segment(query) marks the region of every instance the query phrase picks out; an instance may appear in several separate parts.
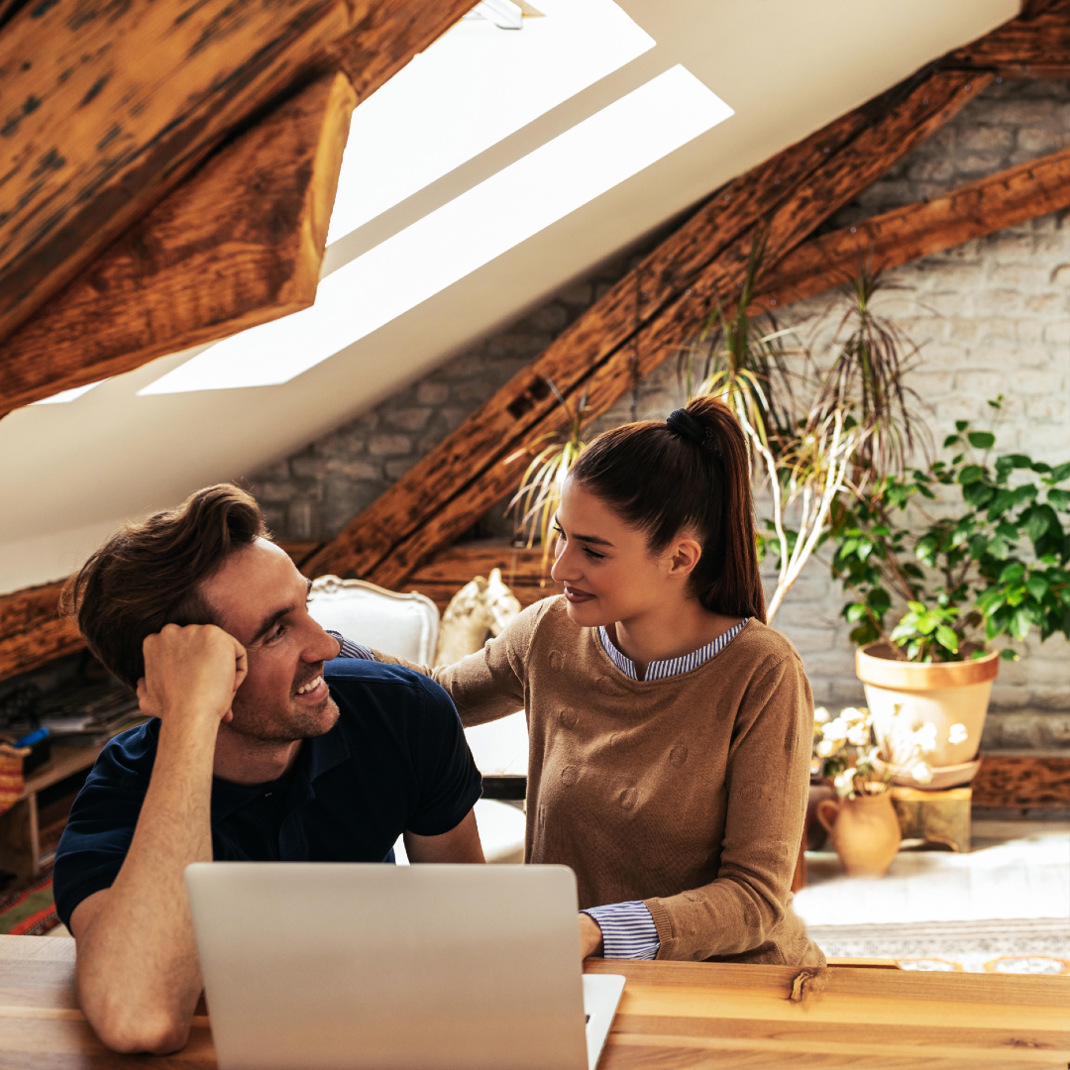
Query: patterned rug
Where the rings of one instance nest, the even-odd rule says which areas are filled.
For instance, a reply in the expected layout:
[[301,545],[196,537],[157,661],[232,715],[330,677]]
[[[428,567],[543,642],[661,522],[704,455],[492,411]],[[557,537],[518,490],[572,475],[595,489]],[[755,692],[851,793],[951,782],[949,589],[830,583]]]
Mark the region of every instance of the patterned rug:
[[51,874],[49,873],[30,884],[0,897],[0,934],[17,935],[45,935],[60,924],[54,905]]
[[1062,975],[1070,974],[1070,917],[1049,919],[1005,919],[976,921],[899,924],[809,927],[809,934],[828,956],[895,959],[906,970]]

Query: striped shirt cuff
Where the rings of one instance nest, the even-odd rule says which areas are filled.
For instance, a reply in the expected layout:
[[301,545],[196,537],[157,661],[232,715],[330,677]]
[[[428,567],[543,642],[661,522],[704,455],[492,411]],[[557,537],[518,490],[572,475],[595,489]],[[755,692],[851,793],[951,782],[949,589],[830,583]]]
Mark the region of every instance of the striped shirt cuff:
[[608,959],[655,959],[660,948],[656,926],[648,908],[643,901],[630,901],[594,907],[581,911],[594,919],[601,929],[603,936],[603,956]]
[[347,639],[339,633],[326,628],[327,633],[336,639],[340,645],[339,657],[369,660],[375,660],[373,652],[367,647]]

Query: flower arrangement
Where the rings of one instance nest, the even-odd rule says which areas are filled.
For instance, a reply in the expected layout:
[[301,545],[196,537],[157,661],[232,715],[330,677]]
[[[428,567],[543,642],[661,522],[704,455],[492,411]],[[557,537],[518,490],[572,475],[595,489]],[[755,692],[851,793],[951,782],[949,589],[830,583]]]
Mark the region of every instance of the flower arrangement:
[[[884,793],[895,776],[907,776],[920,784],[932,781],[932,766],[925,757],[936,750],[938,728],[931,722],[915,728],[900,713],[901,707],[896,706],[890,726],[879,740],[876,735],[870,710],[863,708],[847,707],[834,719],[825,707],[815,709],[811,774],[831,779],[838,796],[843,799]],[[964,742],[966,730],[964,724],[953,724],[949,732],[949,742]]]

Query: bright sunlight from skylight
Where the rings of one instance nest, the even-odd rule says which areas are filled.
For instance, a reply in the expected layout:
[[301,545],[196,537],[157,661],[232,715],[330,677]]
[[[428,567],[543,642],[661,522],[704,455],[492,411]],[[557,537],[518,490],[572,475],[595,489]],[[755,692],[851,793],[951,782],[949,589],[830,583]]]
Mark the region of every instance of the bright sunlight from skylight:
[[67,389],[58,393],[31,403],[34,405],[63,404],[71,402],[84,395],[100,384],[105,380],[100,380],[92,383],[77,387]]
[[461,20],[354,111],[327,242],[336,241],[653,47],[655,43],[613,0],[540,0],[538,8],[546,17],[524,19],[521,31],[503,30],[485,19]]
[[139,391],[140,395],[283,384],[364,337],[728,118],[734,111],[679,64],[636,89],[321,280],[314,306],[276,321],[252,328],[216,345]]

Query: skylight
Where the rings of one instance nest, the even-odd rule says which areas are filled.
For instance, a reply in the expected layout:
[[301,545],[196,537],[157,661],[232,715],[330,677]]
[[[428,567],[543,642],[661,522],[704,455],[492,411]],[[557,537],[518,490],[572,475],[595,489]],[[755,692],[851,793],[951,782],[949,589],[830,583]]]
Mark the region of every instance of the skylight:
[[31,403],[35,405],[58,404],[73,402],[99,385],[105,380],[100,380],[81,386],[65,390],[50,396]]
[[223,340],[138,392],[143,395],[282,384],[349,346],[654,163],[732,115],[734,111],[687,70],[677,64],[321,280],[314,306]]
[[546,0],[537,7],[546,17],[524,19],[520,32],[505,32],[487,19],[462,20],[403,68],[354,112],[327,241],[334,242],[653,47],[655,43],[613,0]]

